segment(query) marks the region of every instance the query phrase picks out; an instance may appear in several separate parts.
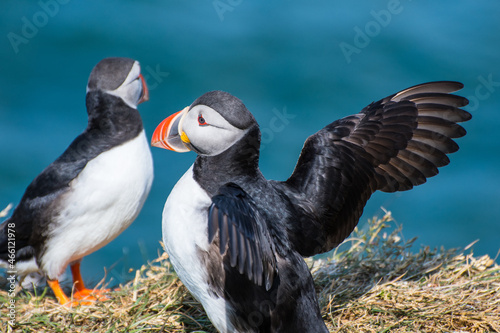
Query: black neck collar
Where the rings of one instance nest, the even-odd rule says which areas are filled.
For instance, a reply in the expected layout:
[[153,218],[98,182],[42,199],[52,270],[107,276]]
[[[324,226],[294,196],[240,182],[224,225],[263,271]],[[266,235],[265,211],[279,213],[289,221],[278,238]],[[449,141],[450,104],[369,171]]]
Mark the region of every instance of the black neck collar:
[[127,105],[120,97],[111,95],[98,90],[88,92],[86,98],[86,102],[88,117],[88,124],[87,131],[98,132],[102,135],[114,137],[121,139],[125,141],[135,137],[143,130],[143,124],[138,110]]
[[249,178],[256,178],[260,173],[258,166],[259,161],[260,139],[260,131],[258,125],[254,124],[243,137],[232,146],[220,154],[215,156],[204,156],[200,155],[196,158],[193,169],[194,178],[200,185],[211,196],[215,195],[220,187],[229,182],[237,182]]

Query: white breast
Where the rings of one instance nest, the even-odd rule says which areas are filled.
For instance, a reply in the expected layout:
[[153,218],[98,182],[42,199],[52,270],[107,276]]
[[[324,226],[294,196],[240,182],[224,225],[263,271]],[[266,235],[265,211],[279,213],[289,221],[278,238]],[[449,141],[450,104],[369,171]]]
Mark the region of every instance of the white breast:
[[153,178],[153,164],[148,142],[144,130],[138,137],[126,143],[101,154],[89,162],[79,175],[70,183],[71,189],[61,203],[62,209],[46,244],[46,251],[42,259],[42,267],[47,273],[49,278],[55,278],[62,273],[66,266],[71,262],[79,259],[103,247],[116,237],[132,223],[139,213],[149,193]]
[[224,299],[215,296],[209,290],[207,268],[201,261],[199,255],[199,250],[208,251],[209,246],[208,239],[208,226],[207,222],[208,210],[211,204],[211,199],[193,178],[192,166],[176,184],[169,195],[164,208],[162,225],[163,241],[172,264],[178,276],[192,294],[201,302],[211,321],[220,332],[236,332],[235,328],[226,321],[226,315],[229,310]]

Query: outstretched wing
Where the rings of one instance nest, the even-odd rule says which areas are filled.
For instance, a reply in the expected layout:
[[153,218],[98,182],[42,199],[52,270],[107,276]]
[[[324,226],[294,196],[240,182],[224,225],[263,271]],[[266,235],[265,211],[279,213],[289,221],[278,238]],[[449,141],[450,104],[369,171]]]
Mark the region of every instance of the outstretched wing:
[[388,192],[408,190],[438,173],[438,168],[450,163],[446,154],[458,151],[458,146],[452,139],[464,136],[466,132],[457,122],[468,121],[472,115],[459,108],[468,104],[467,98],[449,94],[464,87],[458,82],[441,81],[422,84],[407,89],[369,105],[357,114],[335,121],[307,139],[293,174],[287,181],[277,184],[296,206],[299,223],[290,221],[288,227],[291,240],[302,255],[308,256],[327,251],[337,246],[349,235],[357,224],[367,200],[377,190]]
[[252,199],[237,185],[233,183],[228,183],[219,189],[218,194],[213,197],[208,216],[208,228],[209,242],[212,243],[218,234],[220,254],[229,257],[230,266],[238,269],[239,273],[245,275],[258,286],[264,285],[267,291],[271,288],[276,272],[276,260],[269,235],[264,221],[253,203]]

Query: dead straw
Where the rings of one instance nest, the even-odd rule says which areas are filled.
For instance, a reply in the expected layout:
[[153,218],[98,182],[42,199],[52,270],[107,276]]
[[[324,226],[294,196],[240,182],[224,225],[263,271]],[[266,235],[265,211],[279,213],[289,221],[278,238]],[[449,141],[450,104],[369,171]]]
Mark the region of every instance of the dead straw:
[[[328,259],[308,259],[315,280],[324,318],[330,332],[500,332],[500,267],[487,255],[476,258],[470,249],[468,253],[452,250],[422,248],[417,251],[412,251],[413,240],[405,241],[399,226],[395,226],[389,212],[383,218],[370,220],[365,228],[355,230],[350,238]],[[134,279],[111,293],[111,300],[88,306],[69,309],[58,304],[50,291],[44,289],[33,292],[21,291],[16,296],[16,332],[215,332],[199,303],[193,299],[176,276],[168,260],[166,253],[137,270]],[[8,310],[4,305],[0,312],[2,318],[0,332],[8,332],[6,321]],[[0,303],[5,304],[9,301],[8,293],[3,289],[0,293]]]

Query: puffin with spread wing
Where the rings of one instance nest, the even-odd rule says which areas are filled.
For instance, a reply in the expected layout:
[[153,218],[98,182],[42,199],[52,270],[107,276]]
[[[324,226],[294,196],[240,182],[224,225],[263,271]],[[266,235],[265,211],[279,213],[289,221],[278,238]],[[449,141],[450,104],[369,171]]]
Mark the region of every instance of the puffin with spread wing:
[[266,180],[259,169],[260,130],[256,120],[239,99],[225,92],[214,91],[204,94],[183,110],[165,119],[153,134],[152,145],[180,152],[195,151],[198,155],[194,163],[173,188],[166,202],[163,213],[163,240],[171,261],[180,278],[190,291],[202,304],[213,324],[221,332],[327,332],[318,304],[312,276],[303,258],[328,251],[340,244],[355,228],[367,201],[376,190],[391,192],[408,190],[438,173],[438,168],[449,164],[448,154],[459,150],[453,139],[464,136],[466,132],[458,123],[469,120],[471,115],[460,108],[469,104],[466,98],[451,94],[464,86],[460,82],[442,81],[422,84],[406,89],[367,106],[359,113],[333,122],[306,140],[293,174],[285,181]]

